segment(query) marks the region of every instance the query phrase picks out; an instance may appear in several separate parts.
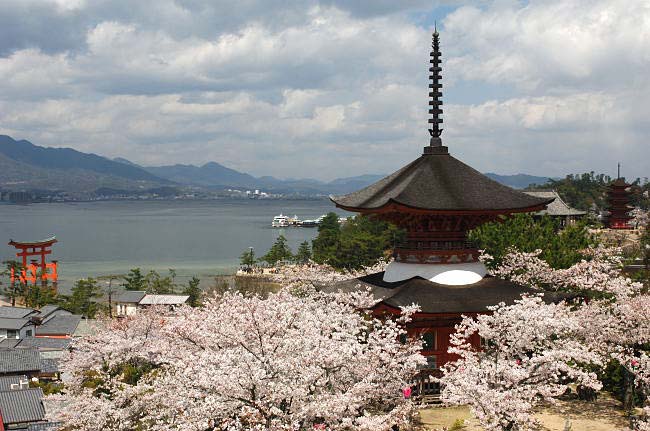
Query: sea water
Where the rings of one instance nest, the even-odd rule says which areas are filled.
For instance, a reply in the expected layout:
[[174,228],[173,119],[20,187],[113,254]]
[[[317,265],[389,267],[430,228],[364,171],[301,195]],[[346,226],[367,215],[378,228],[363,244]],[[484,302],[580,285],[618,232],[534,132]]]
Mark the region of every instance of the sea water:
[[346,216],[351,214],[336,209],[329,200],[225,200],[197,201],[112,201],[77,203],[58,203],[19,205],[0,205],[0,260],[15,259],[15,249],[7,244],[10,239],[21,241],[41,240],[55,234],[59,242],[53,245],[51,258],[59,261],[60,290],[66,292],[76,279],[127,273],[129,269],[139,267],[144,272],[155,270],[165,274],[170,267],[178,273],[178,283],[185,283],[190,276],[202,278],[202,286],[215,275],[232,273],[239,267],[239,256],[251,246],[258,258],[267,251],[279,235],[283,234],[294,252],[302,241],[311,241],[317,234],[317,228],[271,228],[271,220],[277,215],[297,216],[301,219],[314,219],[330,211]]

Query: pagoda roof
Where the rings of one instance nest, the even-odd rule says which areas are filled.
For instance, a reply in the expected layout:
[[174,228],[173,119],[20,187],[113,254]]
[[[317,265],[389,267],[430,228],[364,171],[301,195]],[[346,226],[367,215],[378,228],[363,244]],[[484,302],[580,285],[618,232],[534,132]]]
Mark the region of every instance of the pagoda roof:
[[[456,286],[439,284],[423,278],[417,277],[397,282],[383,282],[383,271],[366,276],[343,281],[325,286],[321,286],[320,290],[327,292],[349,292],[368,289],[377,300],[390,307],[398,309],[415,303],[420,306],[420,312],[429,314],[450,313],[481,313],[489,311],[487,307],[496,305],[503,302],[509,305],[520,299],[522,294],[539,294],[539,290],[526,287],[497,277],[487,276],[476,283],[468,285]],[[544,301],[555,302],[568,298],[566,294],[560,293],[544,292]]]
[[380,212],[393,206],[404,207],[429,212],[445,214],[458,213],[501,213],[526,212],[544,209],[555,198],[532,196],[503,185],[491,179],[455,158],[446,151],[446,147],[429,147],[436,150],[425,154],[394,173],[361,190],[342,196],[329,196],[337,207],[354,212]]

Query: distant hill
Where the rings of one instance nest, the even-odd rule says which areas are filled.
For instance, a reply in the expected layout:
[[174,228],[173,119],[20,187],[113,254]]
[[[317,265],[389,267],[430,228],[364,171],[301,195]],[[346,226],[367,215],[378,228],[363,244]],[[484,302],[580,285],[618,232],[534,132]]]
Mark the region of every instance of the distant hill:
[[485,175],[500,183],[516,189],[523,189],[528,187],[534,184],[539,185],[547,183],[551,178],[547,177],[542,177],[529,175],[525,174],[505,175],[501,175],[493,173],[486,173]]
[[51,148],[37,146],[26,140],[17,141],[7,135],[0,135],[0,187],[11,189],[21,189],[36,188],[54,190],[77,191],[89,191],[104,186],[131,189],[169,184],[169,180],[160,178],[135,165],[131,165],[114,161],[97,155],[80,152],[69,148]]
[[256,187],[261,182],[251,175],[239,172],[214,162],[209,162],[199,167],[191,165],[178,164],[169,166],[149,167],[144,168],[151,174],[172,181],[183,184],[190,184],[206,186]]
[[[158,187],[190,185],[211,189],[236,188],[251,190],[260,189],[269,192],[288,194],[326,195],[331,194],[339,195],[349,193],[372,184],[386,175],[372,174],[341,178],[328,182],[311,179],[279,179],[269,176],[258,177],[232,169],[215,162],[210,162],[200,166],[180,164],[151,167],[142,167],[124,158],[119,157],[112,160],[98,155],[85,153],[68,148],[49,148],[37,146],[25,140],[17,141],[8,136],[0,135],[0,187],[11,190],[36,189],[59,190],[69,192],[92,192],[98,190],[107,195],[122,193],[127,190],[137,190],[154,189]],[[532,184],[545,184],[549,178],[523,174],[503,175],[488,173],[491,178],[510,187],[522,189]]]

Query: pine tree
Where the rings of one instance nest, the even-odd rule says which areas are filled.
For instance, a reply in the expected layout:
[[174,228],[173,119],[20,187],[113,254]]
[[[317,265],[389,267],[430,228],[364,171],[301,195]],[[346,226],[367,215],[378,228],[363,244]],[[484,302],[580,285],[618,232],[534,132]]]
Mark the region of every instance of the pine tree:
[[333,256],[339,244],[340,238],[340,226],[338,220],[338,215],[330,211],[322,220],[318,228],[318,235],[312,242],[313,259],[319,263],[327,263],[329,259]]
[[95,300],[103,297],[102,289],[98,285],[96,280],[92,278],[87,279],[81,279],[77,281],[72,289],[71,295],[63,297],[63,301],[61,303],[62,307],[74,314],[80,314],[91,319],[95,317],[97,313],[101,308],[101,303]]
[[249,249],[243,252],[240,256],[240,264],[245,267],[249,268],[255,264],[255,255],[254,251],[252,247],[249,248]]
[[201,280],[194,276],[189,280],[187,287],[183,290],[183,294],[189,296],[187,303],[189,305],[192,307],[198,307],[202,305],[202,295],[203,293],[199,286]]
[[135,291],[139,291],[146,290],[146,282],[145,278],[142,273],[140,268],[134,268],[129,271],[129,274],[124,277],[125,283],[124,281],[123,287],[127,290]]
[[294,259],[297,263],[304,264],[309,262],[312,258],[312,254],[310,246],[308,241],[304,241],[300,244]]
[[287,244],[287,238],[280,234],[271,248],[261,259],[272,265],[285,261],[292,260],[293,256],[291,250]]

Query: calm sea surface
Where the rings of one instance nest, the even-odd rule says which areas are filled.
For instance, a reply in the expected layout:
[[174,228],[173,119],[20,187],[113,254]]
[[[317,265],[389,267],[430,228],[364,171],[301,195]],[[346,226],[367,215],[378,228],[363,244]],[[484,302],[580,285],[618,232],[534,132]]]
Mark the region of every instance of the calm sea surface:
[[263,255],[282,232],[295,252],[300,242],[313,239],[318,231],[314,228],[270,228],[272,218],[280,213],[305,219],[314,219],[330,210],[346,216],[350,214],[336,209],[330,201],[224,200],[220,201],[172,201],[108,202],[17,205],[0,205],[0,257],[3,261],[14,257],[14,249],[6,244],[10,240],[36,240],[56,235],[59,242],[54,245],[52,259],[59,259],[60,290],[67,291],[71,283],[80,278],[125,273],[131,268],[139,267],[146,271],[153,269],[165,272],[170,268],[176,269],[181,284],[194,274],[202,279],[202,286],[210,283],[214,275],[232,273],[237,269],[240,253],[253,246],[257,256]]

